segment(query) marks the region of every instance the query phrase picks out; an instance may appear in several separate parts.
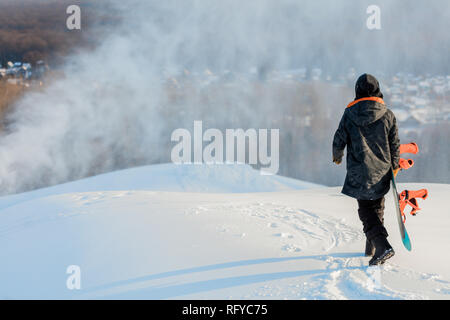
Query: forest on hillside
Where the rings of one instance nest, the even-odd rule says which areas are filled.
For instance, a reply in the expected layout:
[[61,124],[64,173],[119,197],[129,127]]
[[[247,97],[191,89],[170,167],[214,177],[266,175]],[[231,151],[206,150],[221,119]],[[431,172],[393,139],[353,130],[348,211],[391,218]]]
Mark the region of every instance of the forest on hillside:
[[[93,47],[98,39],[101,32],[105,32],[108,26],[116,23],[119,19],[107,0],[99,2],[80,0],[45,0],[41,1],[19,0],[0,1],[0,64],[4,67],[8,61],[27,62],[33,64],[41,59],[51,66],[57,66],[69,54],[80,48]],[[78,5],[81,9],[81,16],[82,30],[68,30],[66,23],[68,16],[66,10],[69,5]]]

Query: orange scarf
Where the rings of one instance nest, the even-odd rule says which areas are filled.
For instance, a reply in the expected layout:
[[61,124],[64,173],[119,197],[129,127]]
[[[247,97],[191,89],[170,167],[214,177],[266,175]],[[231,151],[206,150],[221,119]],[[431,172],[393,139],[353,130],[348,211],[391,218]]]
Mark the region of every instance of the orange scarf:
[[354,101],[349,104],[348,104],[347,108],[349,108],[358,103],[362,101],[374,101],[383,104],[385,104],[383,100],[384,99],[382,99],[378,97],[365,97],[367,98],[362,98]]

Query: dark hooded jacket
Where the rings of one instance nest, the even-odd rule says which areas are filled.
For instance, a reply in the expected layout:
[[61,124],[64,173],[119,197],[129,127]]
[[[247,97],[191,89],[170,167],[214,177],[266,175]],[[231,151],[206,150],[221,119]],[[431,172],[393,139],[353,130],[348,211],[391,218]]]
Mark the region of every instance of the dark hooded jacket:
[[347,173],[342,193],[357,199],[366,200],[373,200],[381,198],[390,190],[390,168],[397,169],[399,165],[399,152],[400,144],[398,136],[398,130],[395,117],[392,111],[388,109],[382,100],[383,96],[380,90],[378,81],[372,75],[364,74],[358,80],[355,87],[356,99],[346,108],[334,137],[333,144],[333,158],[341,160],[343,156],[345,147],[347,146]]

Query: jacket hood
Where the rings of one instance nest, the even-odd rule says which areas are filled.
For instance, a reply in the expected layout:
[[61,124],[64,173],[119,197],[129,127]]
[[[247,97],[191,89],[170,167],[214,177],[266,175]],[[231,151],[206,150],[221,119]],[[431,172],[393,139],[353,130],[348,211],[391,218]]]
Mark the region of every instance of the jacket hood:
[[383,98],[383,95],[380,90],[380,86],[378,80],[373,76],[369,74],[362,74],[358,79],[355,86],[355,96],[356,96],[355,100],[356,100],[367,97],[376,97]]
[[365,126],[374,122],[380,119],[387,112],[387,108],[383,101],[380,99],[375,100],[361,99],[362,100],[357,102],[353,105],[349,106],[346,110],[350,119],[358,126]]

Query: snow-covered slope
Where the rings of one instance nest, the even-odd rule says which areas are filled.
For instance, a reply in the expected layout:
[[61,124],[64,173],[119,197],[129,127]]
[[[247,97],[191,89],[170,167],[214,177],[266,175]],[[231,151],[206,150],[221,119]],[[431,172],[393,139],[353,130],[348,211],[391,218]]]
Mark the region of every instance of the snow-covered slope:
[[298,190],[316,187],[320,187],[320,185],[276,175],[261,175],[259,171],[245,164],[209,165],[203,164],[179,165],[169,164],[164,164],[145,166],[122,170],[51,187],[41,189],[30,192],[0,198],[0,209],[23,201],[50,195],[77,192],[130,190],[150,190],[184,192],[216,192],[231,193],[254,192],[266,192],[290,190]]
[[[415,217],[408,217],[407,228],[412,238],[413,250],[410,254],[401,246],[390,196],[386,200],[386,223],[396,254],[384,267],[367,267],[368,258],[362,256],[364,240],[356,210],[356,201],[340,194],[340,188],[315,188],[274,192],[232,193],[153,191],[142,182],[145,178],[137,172],[133,179],[132,171],[127,170],[75,182],[71,191],[67,184],[41,191],[3,198],[0,213],[0,298],[167,299],[214,299],[218,298],[249,299],[414,299],[431,298],[446,299],[450,298],[449,239],[450,218],[445,206],[446,197],[450,191],[450,185],[399,185],[400,189],[428,188],[431,196],[420,205],[424,209]],[[70,265],[79,266],[81,271],[81,290],[69,290],[65,284],[70,275],[65,272]],[[186,185],[199,187],[205,182],[219,182],[211,178],[205,178],[199,168],[199,175],[180,180]],[[226,185],[243,174],[235,168],[221,176],[217,167],[217,180]],[[163,166],[154,171],[161,173],[160,186],[181,188],[175,177],[169,174],[165,181]],[[283,178],[271,177],[276,186]],[[302,182],[290,181],[292,186],[301,186]],[[241,190],[253,185],[244,183]],[[268,186],[270,178],[264,178]]]

